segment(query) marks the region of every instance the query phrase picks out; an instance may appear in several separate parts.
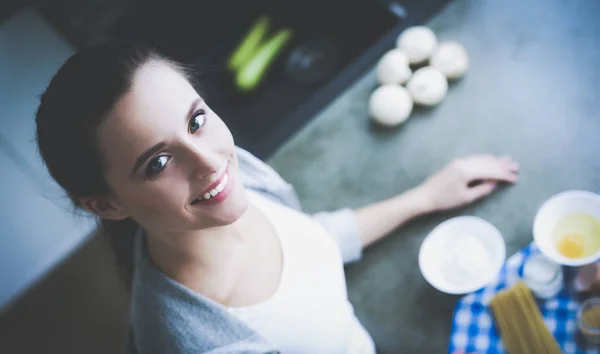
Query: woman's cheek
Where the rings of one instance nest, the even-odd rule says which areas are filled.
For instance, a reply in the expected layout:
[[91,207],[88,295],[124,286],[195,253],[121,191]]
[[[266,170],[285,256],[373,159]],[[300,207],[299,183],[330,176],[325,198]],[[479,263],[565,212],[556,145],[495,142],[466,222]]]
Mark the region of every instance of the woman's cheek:
[[211,111],[211,116],[207,119],[209,119],[208,124],[212,123],[212,130],[210,133],[219,143],[220,146],[225,147],[234,146],[234,140],[232,134],[230,130],[223,120],[217,115]]
[[181,177],[181,173],[171,173],[167,176],[163,176],[162,180],[157,185],[153,186],[152,190],[148,191],[146,200],[150,203],[165,207],[163,206],[178,204],[182,204],[184,200],[187,200],[189,192],[189,184],[187,180]]

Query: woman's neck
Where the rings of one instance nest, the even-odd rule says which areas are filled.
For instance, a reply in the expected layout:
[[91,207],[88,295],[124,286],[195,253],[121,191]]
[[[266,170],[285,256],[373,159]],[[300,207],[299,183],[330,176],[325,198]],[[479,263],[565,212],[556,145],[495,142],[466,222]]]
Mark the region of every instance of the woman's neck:
[[257,217],[258,210],[251,204],[245,213],[235,222],[229,225],[199,230],[187,233],[180,233],[173,235],[163,235],[159,237],[147,233],[147,247],[149,256],[159,269],[171,277],[184,283],[183,279],[195,279],[199,273],[227,271],[249,248],[248,246],[257,233]]

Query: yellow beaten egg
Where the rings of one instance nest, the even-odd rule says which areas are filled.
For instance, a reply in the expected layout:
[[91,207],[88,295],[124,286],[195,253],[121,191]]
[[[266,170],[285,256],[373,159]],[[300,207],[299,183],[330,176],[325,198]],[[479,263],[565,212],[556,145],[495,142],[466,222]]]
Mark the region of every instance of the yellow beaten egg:
[[583,257],[585,249],[584,245],[585,241],[583,236],[580,234],[567,234],[560,238],[557,244],[557,248],[559,253],[566,257],[571,258],[579,258]]
[[590,256],[597,252],[600,248],[600,222],[595,218],[588,214],[578,213],[580,214],[570,214],[559,220],[555,229],[556,244],[557,250],[560,254],[566,257],[576,259]]

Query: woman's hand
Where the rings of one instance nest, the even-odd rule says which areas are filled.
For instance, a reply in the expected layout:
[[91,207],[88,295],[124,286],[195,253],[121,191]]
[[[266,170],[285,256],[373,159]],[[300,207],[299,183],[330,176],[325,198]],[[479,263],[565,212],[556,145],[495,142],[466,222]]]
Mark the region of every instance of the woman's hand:
[[441,170],[430,177],[421,185],[417,189],[423,197],[430,211],[442,211],[466,205],[492,193],[497,187],[500,182],[514,183],[518,180],[519,164],[508,157],[498,157],[491,155],[473,155],[467,157],[456,159]]
[[447,166],[429,178],[422,184],[395,197],[360,208],[355,211],[360,240],[365,247],[380,239],[412,218],[431,212],[444,210],[468,204],[492,192],[500,182],[516,183],[519,165],[508,157],[496,157],[492,155],[474,155],[453,161]]

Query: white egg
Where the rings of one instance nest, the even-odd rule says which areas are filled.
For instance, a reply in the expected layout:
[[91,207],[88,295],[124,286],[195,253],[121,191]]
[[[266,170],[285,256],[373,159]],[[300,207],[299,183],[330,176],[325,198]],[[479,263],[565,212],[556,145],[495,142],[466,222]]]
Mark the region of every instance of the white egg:
[[409,94],[405,88],[401,86],[393,84],[386,84],[377,88],[370,97],[369,106],[370,113],[374,121],[382,125],[392,127],[400,124],[407,120],[413,108],[413,103]]
[[453,41],[441,42],[432,55],[430,62],[431,65],[445,74],[448,79],[457,79],[463,76],[469,68],[469,59],[467,51],[464,46],[457,42]]
[[413,75],[407,84],[407,90],[415,103],[426,106],[434,106],[440,103],[445,97],[447,93],[448,87],[447,79],[443,73],[437,69],[429,66],[418,69]]
[[377,78],[380,84],[404,84],[411,76],[412,72],[409,66],[408,56],[400,49],[392,49],[382,56],[382,57],[378,63],[376,69]]
[[437,39],[433,31],[427,27],[423,26],[413,26],[415,27],[410,27],[403,31],[399,36],[396,44],[398,48],[402,50],[407,54],[410,64],[418,64],[428,60],[435,50],[437,43]]

